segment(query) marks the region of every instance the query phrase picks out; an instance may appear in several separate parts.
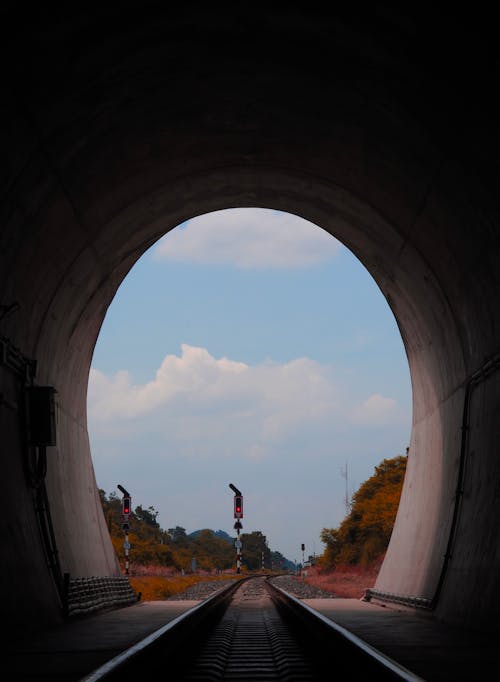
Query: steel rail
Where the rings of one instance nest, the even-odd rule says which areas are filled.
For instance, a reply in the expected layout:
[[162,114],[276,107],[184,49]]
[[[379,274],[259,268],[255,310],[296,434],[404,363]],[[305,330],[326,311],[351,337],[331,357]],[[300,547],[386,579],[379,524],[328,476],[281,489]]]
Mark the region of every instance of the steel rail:
[[[341,679],[364,679],[403,680],[407,682],[425,682],[421,678],[349,631],[285,591],[268,581],[266,585],[277,608],[289,621],[292,616],[300,626],[297,634],[303,633],[302,639],[308,639],[308,645],[315,649],[318,660],[318,665],[324,669],[325,673],[336,674],[340,672],[346,676]],[[341,658],[337,653],[339,649],[343,652]]]
[[[333,676],[346,680],[374,679],[381,680],[402,680],[406,682],[424,682],[421,678],[358,637],[266,579],[265,585],[273,604],[282,620],[293,634],[299,647],[306,653],[318,680],[329,679]],[[233,597],[242,584],[259,576],[249,576],[237,580],[231,585],[193,607],[81,679],[80,682],[103,682],[154,679],[160,674],[174,680],[183,680],[188,666],[196,660],[210,634],[221,621]],[[240,659],[240,663],[245,667],[245,662]],[[219,659],[221,652],[217,651]],[[293,665],[292,659],[288,665]]]
[[[164,668],[169,669],[171,661],[178,658],[183,650],[187,647],[191,653],[196,649],[198,639],[214,621],[218,620],[220,616],[225,610],[233,594],[249,577],[244,577],[218,592],[177,617],[135,644],[81,679],[80,682],[94,682],[135,679],[143,679],[140,674],[141,668],[145,661],[154,658],[160,657]],[[152,666],[149,662],[146,667],[150,670]]]

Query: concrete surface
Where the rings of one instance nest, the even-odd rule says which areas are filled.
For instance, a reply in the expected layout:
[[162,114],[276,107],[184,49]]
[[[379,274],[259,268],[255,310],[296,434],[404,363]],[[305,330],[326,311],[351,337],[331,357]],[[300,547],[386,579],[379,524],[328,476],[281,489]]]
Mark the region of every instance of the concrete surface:
[[62,627],[52,628],[17,642],[13,642],[2,658],[2,670],[1,679],[5,682],[17,682],[29,680],[76,682],[92,672],[126,649],[194,606],[200,601],[163,601],[143,602],[126,608],[104,612],[73,621]]
[[[353,599],[305,599],[305,603],[391,658],[428,682],[476,682],[498,679],[498,646],[495,638],[479,633],[438,623],[427,615],[406,609],[389,608]],[[28,680],[76,682],[124,650],[195,605],[199,601],[157,601],[141,603],[121,609],[105,612],[73,621],[64,627],[53,628],[12,644],[2,658],[2,679],[6,682],[24,682]]]
[[387,607],[352,599],[307,599],[305,603],[391,658],[407,669],[429,682],[476,682],[499,679],[498,638],[475,631],[451,626],[440,623],[424,612]]

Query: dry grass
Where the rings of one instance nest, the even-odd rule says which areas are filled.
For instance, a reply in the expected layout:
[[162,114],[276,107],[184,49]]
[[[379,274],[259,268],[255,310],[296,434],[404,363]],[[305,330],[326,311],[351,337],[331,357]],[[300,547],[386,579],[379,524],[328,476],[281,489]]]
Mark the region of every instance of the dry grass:
[[[131,585],[137,593],[141,592],[141,600],[146,601],[152,601],[163,600],[180,593],[198,582],[219,581],[242,577],[233,571],[217,575],[206,572],[200,572],[196,574],[182,575],[170,568],[150,567],[141,567],[135,566],[134,575],[128,577]],[[367,567],[345,565],[339,566],[334,570],[327,571],[317,567],[308,568],[305,582],[342,598],[354,598],[359,599],[363,597],[366,589],[374,586],[381,565],[382,559]]]
[[210,575],[192,574],[183,576],[181,575],[168,576],[162,575],[143,575],[129,576],[129,582],[136,593],[141,593],[141,600],[146,601],[151,601],[164,600],[172,596],[180,593],[198,582],[229,580],[241,576],[221,574],[222,575]]
[[365,568],[357,566],[338,566],[335,570],[327,571],[323,571],[317,567],[307,568],[307,576],[304,581],[311,585],[332,593],[341,598],[355,598],[359,599],[363,597],[367,588],[373,588],[382,562],[378,561],[376,563]]

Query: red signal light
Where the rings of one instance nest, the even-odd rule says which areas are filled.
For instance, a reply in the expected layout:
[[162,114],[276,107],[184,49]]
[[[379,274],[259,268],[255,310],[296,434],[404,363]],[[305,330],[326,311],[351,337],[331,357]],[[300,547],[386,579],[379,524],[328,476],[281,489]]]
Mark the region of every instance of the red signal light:
[[234,498],[234,517],[238,519],[243,517],[243,497],[238,495],[237,494]]
[[123,500],[123,514],[125,515],[129,515],[131,510],[131,501],[130,497],[124,497]]

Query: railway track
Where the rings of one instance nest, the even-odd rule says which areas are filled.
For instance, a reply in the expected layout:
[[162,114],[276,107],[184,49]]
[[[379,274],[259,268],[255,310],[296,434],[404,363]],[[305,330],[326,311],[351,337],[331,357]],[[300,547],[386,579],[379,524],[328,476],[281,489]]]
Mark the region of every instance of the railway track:
[[80,682],[94,682],[166,680],[178,682],[224,681],[233,682],[285,681],[310,682],[330,680],[403,680],[414,682],[421,679],[271,583],[264,576],[243,579],[207,599],[84,678]]

